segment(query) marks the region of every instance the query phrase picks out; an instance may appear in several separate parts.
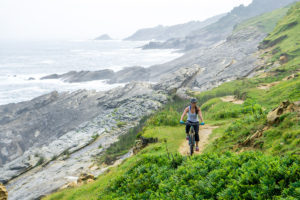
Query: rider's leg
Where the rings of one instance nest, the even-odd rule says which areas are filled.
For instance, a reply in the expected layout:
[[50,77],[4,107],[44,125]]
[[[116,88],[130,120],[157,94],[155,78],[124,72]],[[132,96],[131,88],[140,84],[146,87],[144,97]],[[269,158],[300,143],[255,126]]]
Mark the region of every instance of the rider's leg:
[[191,125],[187,123],[186,126],[186,136],[188,140],[188,134],[190,130]]

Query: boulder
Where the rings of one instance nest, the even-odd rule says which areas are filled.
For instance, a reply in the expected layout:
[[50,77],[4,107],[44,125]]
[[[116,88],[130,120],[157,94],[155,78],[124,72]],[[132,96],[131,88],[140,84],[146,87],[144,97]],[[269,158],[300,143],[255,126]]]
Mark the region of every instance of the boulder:
[[94,175],[93,175],[89,173],[82,173],[79,177],[77,181],[78,186],[80,184],[86,183],[93,182],[95,179]]
[[135,145],[133,149],[133,154],[137,154],[138,152],[144,148],[149,144],[151,143],[155,143],[158,142],[158,138],[148,138],[141,136],[137,141],[136,139]]
[[8,195],[7,191],[5,187],[1,182],[0,184],[0,200],[7,200],[8,199]]
[[77,186],[77,181],[73,181],[69,183],[60,188],[60,189],[73,188]]
[[279,60],[281,64],[283,64],[287,62],[288,62],[288,58],[287,55],[283,55],[281,56],[280,56]]
[[283,101],[278,107],[269,112],[267,116],[267,120],[270,125],[277,124],[280,122],[280,116],[286,113],[292,112],[296,112],[294,111],[298,110],[296,105],[295,104],[290,102],[287,100],[288,101]]

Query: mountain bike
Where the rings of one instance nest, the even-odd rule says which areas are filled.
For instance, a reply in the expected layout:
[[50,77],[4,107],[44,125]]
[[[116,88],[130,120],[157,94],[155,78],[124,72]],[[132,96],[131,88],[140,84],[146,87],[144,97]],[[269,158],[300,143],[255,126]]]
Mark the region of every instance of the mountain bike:
[[[188,139],[190,150],[190,155],[193,155],[194,151],[195,143],[195,131],[193,125],[199,125],[199,124],[199,122],[183,122],[185,123],[181,123],[185,125],[188,124],[191,126],[190,129],[189,134],[188,132],[189,141]],[[202,124],[200,124],[200,125],[204,125]]]

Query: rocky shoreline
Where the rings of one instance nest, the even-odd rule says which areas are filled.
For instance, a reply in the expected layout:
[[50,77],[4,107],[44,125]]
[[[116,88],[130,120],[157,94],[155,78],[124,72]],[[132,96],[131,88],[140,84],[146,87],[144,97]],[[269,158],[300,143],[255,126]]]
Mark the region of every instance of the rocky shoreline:
[[198,91],[204,91],[217,86],[224,82],[247,76],[256,69],[259,56],[257,47],[266,35],[256,27],[248,27],[230,35],[225,39],[209,47],[198,47],[186,53],[181,57],[166,63],[145,68],[137,66],[126,68],[117,72],[109,70],[70,72],[61,75],[52,74],[41,79],[60,79],[67,82],[81,82],[95,80],[105,80],[109,83],[128,83],[123,87],[118,87],[108,91],[100,92],[84,90],[78,90],[74,92],[65,92],[59,93],[55,91],[24,102],[0,105],[0,167],[0,182],[4,183],[8,191],[9,199],[37,199],[58,189],[70,182],[81,173],[90,173],[97,177],[104,169],[94,164],[94,158],[104,152],[110,145],[118,140],[118,136],[127,132],[131,127],[135,126],[142,117],[156,111],[169,101],[171,96],[177,95],[183,98],[188,98],[184,90],[190,89]]
[[72,83],[77,82],[83,82],[97,80],[107,80],[107,83],[111,84],[116,83],[127,83],[131,81],[145,81],[149,80],[149,72],[146,68],[138,66],[134,66],[132,67],[126,67],[123,69],[116,72],[110,69],[107,69],[95,71],[71,71],[63,74],[57,75],[59,74],[53,74],[45,76],[40,78],[41,80],[48,79],[60,79],[66,82]]
[[[185,97],[184,88],[203,90],[211,88],[225,81],[239,77],[255,67],[255,57],[250,56],[257,50],[257,45],[265,35],[253,28],[252,32],[248,30],[231,36],[223,43],[210,49],[198,49],[166,64],[149,67],[149,79],[158,82],[154,83],[132,81],[123,87],[118,87],[105,92],[79,90],[71,93],[67,92],[62,93],[54,92],[36,98],[30,101],[0,106],[0,131],[6,137],[1,137],[0,144],[4,146],[1,150],[8,153],[3,159],[3,153],[1,158],[3,165],[0,170],[0,182],[5,182],[11,199],[35,199],[54,191],[71,181],[69,177],[75,177],[79,174],[88,172],[96,176],[104,170],[91,168],[94,164],[94,156],[98,155],[118,139],[119,135],[125,133],[142,117],[160,108],[167,102],[169,97],[174,94]],[[117,122],[124,122],[126,126],[119,128]],[[211,56],[212,51],[217,52]],[[233,51],[228,51],[229,47]]]
[[[3,139],[10,140],[11,149],[16,149],[20,146],[25,146],[24,152],[20,152],[19,157],[15,159],[7,160],[0,171],[0,181],[5,182],[9,193],[10,199],[34,199],[46,194],[50,193],[61,187],[70,181],[67,177],[73,177],[83,172],[89,172],[95,175],[101,174],[101,169],[93,170],[89,170],[93,164],[94,156],[101,154],[111,144],[117,140],[118,136],[125,133],[139,121],[144,116],[149,114],[163,106],[168,100],[169,95],[177,90],[177,88],[183,86],[185,80],[197,74],[200,68],[185,68],[172,75],[168,82],[161,85],[142,82],[132,82],[122,87],[115,88],[105,92],[100,92],[81,90],[71,93],[60,93],[54,92],[37,98],[30,101],[17,104],[11,104],[0,107],[1,112],[6,114],[1,120],[2,121],[1,132],[7,133],[7,138],[1,138],[0,143]],[[42,128],[37,126],[53,118],[56,117],[48,128],[49,123]],[[84,115],[83,120],[74,119],[74,115]],[[13,119],[4,123],[3,119],[9,116],[13,116]],[[18,133],[18,127],[29,127],[28,133],[21,128]],[[34,139],[32,146],[27,146],[21,142],[27,143]],[[124,122],[124,127],[117,127],[118,122]],[[70,121],[65,121],[61,119],[62,115],[64,120],[70,118]],[[40,130],[38,135],[36,131],[30,132],[36,129]],[[15,130],[14,134],[9,134],[11,130]],[[14,138],[19,138],[19,140],[12,142]],[[6,109],[12,105],[14,109]],[[52,115],[57,112],[57,116]],[[56,130],[54,135],[52,130]],[[14,152],[11,150],[6,150],[9,152]],[[44,141],[43,138],[49,138]],[[35,191],[29,188],[35,188]],[[29,138],[28,142],[25,138]]]

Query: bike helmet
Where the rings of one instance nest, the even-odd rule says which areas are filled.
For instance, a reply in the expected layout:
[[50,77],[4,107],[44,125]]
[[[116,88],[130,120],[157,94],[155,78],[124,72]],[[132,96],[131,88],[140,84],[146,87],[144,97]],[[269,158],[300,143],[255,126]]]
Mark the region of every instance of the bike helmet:
[[193,98],[189,101],[192,103],[196,103],[197,101],[197,99],[195,98]]

